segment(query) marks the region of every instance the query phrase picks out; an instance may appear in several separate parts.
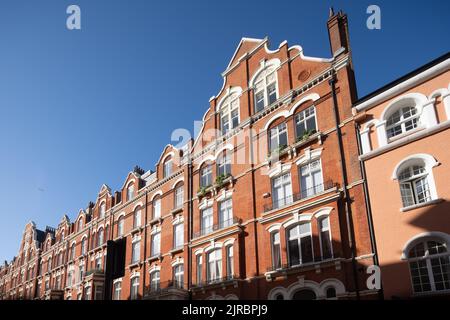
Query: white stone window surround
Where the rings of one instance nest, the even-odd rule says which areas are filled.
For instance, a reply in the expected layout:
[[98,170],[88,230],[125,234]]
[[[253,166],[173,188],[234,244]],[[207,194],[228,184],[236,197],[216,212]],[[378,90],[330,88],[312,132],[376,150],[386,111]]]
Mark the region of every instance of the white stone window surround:
[[401,212],[407,211],[413,209],[417,207],[421,207],[425,205],[434,203],[439,200],[438,196],[434,177],[432,169],[440,164],[434,157],[428,154],[413,154],[401,160],[395,167],[393,171],[391,179],[397,181],[400,173],[404,168],[412,165],[415,163],[419,162],[423,163],[427,174],[429,189],[432,200],[424,203],[416,204],[412,206],[404,207],[400,208]]

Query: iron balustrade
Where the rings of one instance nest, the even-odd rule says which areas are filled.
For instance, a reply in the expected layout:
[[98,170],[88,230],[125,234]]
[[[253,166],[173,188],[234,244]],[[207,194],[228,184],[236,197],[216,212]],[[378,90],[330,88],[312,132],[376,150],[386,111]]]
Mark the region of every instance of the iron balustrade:
[[201,230],[194,233],[193,238],[197,238],[201,236],[209,234],[215,231],[229,227],[235,224],[237,224],[241,222],[240,218],[236,217],[226,220],[222,221],[218,223],[205,228],[202,228]]
[[162,294],[168,291],[173,289],[186,290],[187,287],[185,283],[181,281],[177,280],[168,280],[170,281],[161,282],[157,282],[150,285],[146,287],[145,294],[146,295],[148,296],[153,295],[157,295]]
[[299,193],[295,193],[291,195],[275,200],[268,204],[264,205],[264,212],[266,212],[280,208],[291,204],[300,200],[312,197],[318,194],[337,186],[337,184],[330,180],[324,183],[315,185],[313,187],[302,189]]

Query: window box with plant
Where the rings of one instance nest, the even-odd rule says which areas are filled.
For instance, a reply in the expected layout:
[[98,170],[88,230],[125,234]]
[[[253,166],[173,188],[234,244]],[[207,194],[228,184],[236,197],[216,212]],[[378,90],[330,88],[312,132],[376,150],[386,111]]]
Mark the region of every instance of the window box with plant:
[[222,174],[221,174],[216,177],[214,186],[217,188],[221,188],[227,184],[228,183],[232,181],[232,177],[230,173],[224,173]]

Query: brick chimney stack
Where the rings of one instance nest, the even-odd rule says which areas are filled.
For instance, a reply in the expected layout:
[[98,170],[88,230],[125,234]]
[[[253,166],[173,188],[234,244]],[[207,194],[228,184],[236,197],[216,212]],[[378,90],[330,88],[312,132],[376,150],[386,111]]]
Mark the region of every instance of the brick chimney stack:
[[350,51],[347,15],[341,11],[335,14],[333,8],[330,8],[329,13],[329,17],[327,23],[329,37],[331,50],[332,55],[335,57]]

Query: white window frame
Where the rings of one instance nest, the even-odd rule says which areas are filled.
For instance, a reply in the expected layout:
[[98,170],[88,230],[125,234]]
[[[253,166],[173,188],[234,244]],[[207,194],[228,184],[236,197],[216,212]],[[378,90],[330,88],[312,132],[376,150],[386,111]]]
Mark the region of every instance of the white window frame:
[[[157,256],[161,254],[161,232],[159,231],[152,234],[151,239],[151,255],[152,257]],[[157,241],[155,240],[156,238],[157,240]]]
[[[333,250],[331,230],[330,220],[329,216],[325,216],[318,219],[319,239],[321,256],[322,260],[328,259],[332,259],[333,257]],[[324,243],[324,241],[322,233],[326,233],[324,232],[328,232],[330,252],[330,257],[324,257],[323,247]],[[323,227],[323,224],[322,226],[323,221],[327,221],[327,227]]]
[[116,281],[115,283],[114,281],[113,288],[114,293],[113,296],[113,300],[121,300],[122,282],[123,281]]
[[[300,112],[299,112],[295,115],[294,122],[295,128],[295,132],[297,139],[301,137],[304,134],[300,135],[298,129],[299,124],[302,123],[304,124],[305,130],[303,133],[309,131],[314,130],[316,133],[318,130],[316,112],[315,104],[311,106],[307,108],[306,108]],[[309,128],[308,125],[308,120],[312,118],[314,118],[314,128]]]
[[212,164],[210,163],[205,163],[202,167],[200,171],[200,186],[202,187],[206,187],[211,186],[213,182],[212,179]]
[[[278,68],[276,64],[270,64],[266,66],[265,65],[264,69],[259,72],[252,82],[254,84],[252,85],[254,92],[254,112],[257,113],[269,106],[269,89],[274,83],[275,87],[275,99],[272,103],[278,100],[279,96],[278,80],[278,76],[277,74]],[[262,108],[258,110],[257,105],[258,100],[257,99],[258,94],[262,92],[263,94],[263,104]],[[274,79],[270,81],[268,79],[273,73]]]
[[131,263],[136,263],[140,262],[140,239],[138,238],[134,238],[132,242],[132,258]]
[[[290,204],[293,203],[292,183],[291,174],[290,172],[286,172],[271,179],[272,191],[272,201],[273,209],[277,209]],[[282,197],[279,199],[277,191],[279,187],[282,192]]]
[[181,208],[183,207],[184,199],[184,185],[182,184],[175,188],[174,199],[174,205],[175,209]]
[[160,288],[160,270],[155,270],[150,273],[150,287],[152,291],[158,291]]
[[213,283],[221,280],[222,276],[223,276],[222,263],[222,249],[220,248],[215,248],[213,249],[207,253],[207,282],[209,283]]
[[172,167],[173,163],[172,159],[168,159],[170,160],[166,160],[163,165],[163,178],[166,178],[172,175]]
[[[213,231],[214,225],[213,208],[211,207],[209,207],[202,210],[201,211],[201,235],[203,235],[211,233]],[[207,221],[210,223],[207,225],[205,225],[206,220]]]
[[134,210],[133,215],[133,228],[137,228],[141,227],[142,221],[142,210],[141,206],[137,206]]
[[134,187],[134,183],[130,183],[127,188],[127,201],[130,201],[134,199],[134,191],[135,193]]
[[153,215],[153,219],[157,219],[161,217],[161,199],[162,198],[158,197],[153,200],[152,210]]
[[173,238],[174,236],[173,243],[173,248],[176,249],[183,247],[184,243],[184,223],[178,223],[173,226]]
[[[286,230],[287,249],[289,265],[292,267],[302,265],[306,263],[310,263],[315,261],[314,252],[314,248],[311,222],[303,222],[298,224],[297,224],[290,228]],[[310,261],[304,262],[304,256],[302,250],[302,239],[307,237],[310,236],[311,248],[312,260]],[[292,240],[297,240],[299,259],[299,263],[294,265],[291,260],[291,254],[289,246],[289,242]],[[309,232],[303,233],[300,232],[300,226],[302,225],[309,225]],[[291,238],[289,234],[291,230],[297,228],[298,230],[297,229],[298,234],[297,234],[296,238]]]
[[[301,198],[306,198],[314,196],[324,191],[324,184],[322,164],[321,159],[317,158],[299,166],[298,171],[299,169],[299,174],[301,194]],[[317,177],[315,174],[320,172],[319,176],[319,181],[315,181],[314,178]],[[304,168],[307,168],[307,174],[302,173]],[[312,166],[317,163],[319,164],[315,167]],[[308,180],[312,185],[308,186]]]
[[[386,137],[390,140],[405,133],[414,129],[420,126],[420,114],[418,109],[415,105],[413,106],[407,105],[409,106],[404,106],[397,108],[387,117],[386,122]],[[391,135],[389,130],[399,126],[401,127],[401,132]],[[399,114],[399,120],[390,124],[389,123],[394,114],[398,112]],[[414,115],[409,116],[405,118],[406,109],[410,110],[414,108],[415,112]],[[408,129],[405,123],[410,121],[413,123],[412,127]]]
[[[287,126],[286,122],[283,122],[273,127],[269,128],[269,148],[270,152],[272,152],[281,146],[280,141],[280,136],[285,133],[286,139],[286,144],[284,144],[284,146],[288,147],[289,140]],[[274,145],[273,140],[276,139],[276,145]]]
[[233,205],[232,200],[233,199],[229,198],[220,202],[219,203],[219,229],[225,228],[231,226],[233,223]]
[[130,300],[137,300],[138,298],[139,293],[140,277],[138,276],[134,276],[136,277],[132,277],[130,281]]
[[[240,120],[240,94],[237,90],[229,93],[224,99],[221,103],[219,108],[220,112],[220,126],[222,134],[226,134],[231,130],[239,126]],[[233,124],[233,121],[236,117],[232,117],[233,112],[235,115],[237,111],[237,123],[238,124]],[[228,128],[223,124],[228,123]]]

